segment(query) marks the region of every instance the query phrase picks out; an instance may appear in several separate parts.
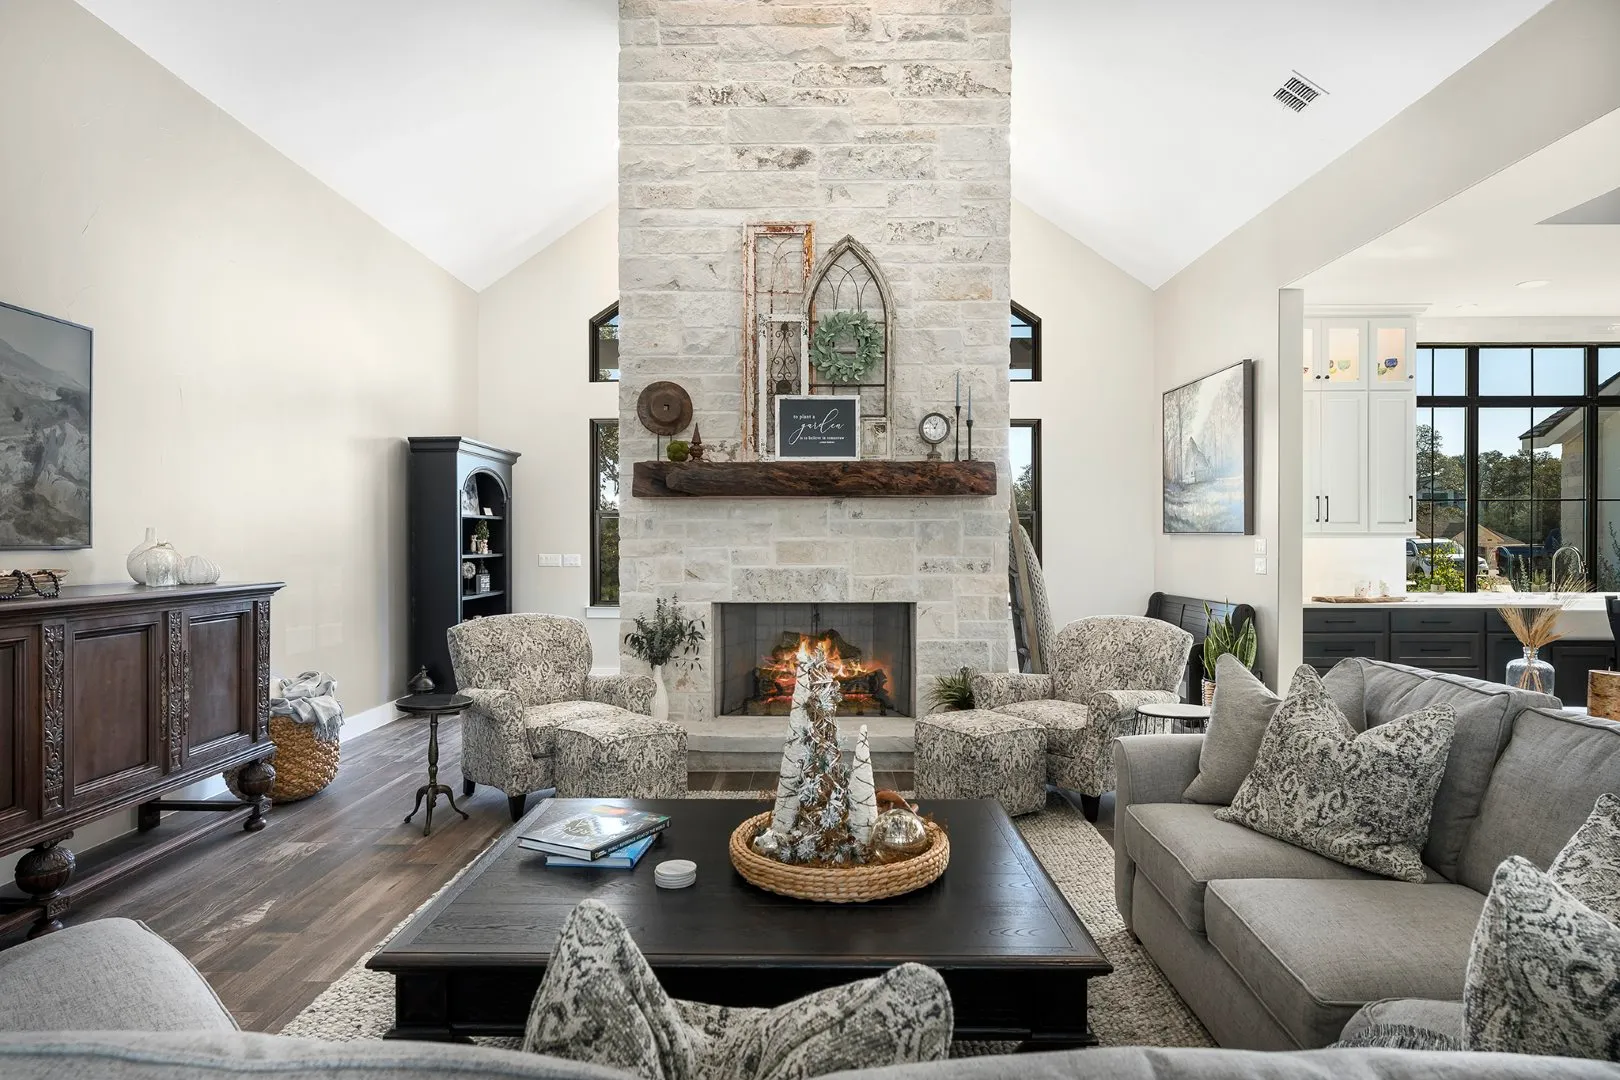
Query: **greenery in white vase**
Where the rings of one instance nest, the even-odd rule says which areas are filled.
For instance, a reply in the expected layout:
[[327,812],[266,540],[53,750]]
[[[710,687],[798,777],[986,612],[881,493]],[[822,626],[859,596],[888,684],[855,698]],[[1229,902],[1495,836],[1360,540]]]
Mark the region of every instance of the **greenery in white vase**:
[[635,629],[624,637],[625,643],[634,655],[652,667],[660,667],[677,662],[694,653],[705,637],[700,620],[686,617],[682,612],[677,597],[657,598],[652,619],[637,615],[634,620]]

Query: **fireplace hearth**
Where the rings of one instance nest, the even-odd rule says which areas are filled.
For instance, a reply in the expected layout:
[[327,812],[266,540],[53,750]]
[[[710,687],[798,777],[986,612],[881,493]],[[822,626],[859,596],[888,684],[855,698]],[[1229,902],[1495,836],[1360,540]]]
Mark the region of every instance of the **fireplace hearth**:
[[798,650],[825,646],[843,696],[841,717],[914,715],[914,606],[907,603],[717,603],[716,670],[717,716],[785,716],[790,712]]

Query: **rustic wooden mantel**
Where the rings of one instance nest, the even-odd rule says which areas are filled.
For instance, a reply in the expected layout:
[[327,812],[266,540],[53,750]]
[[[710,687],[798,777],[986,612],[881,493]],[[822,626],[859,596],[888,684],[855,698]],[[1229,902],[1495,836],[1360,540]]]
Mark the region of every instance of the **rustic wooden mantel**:
[[987,461],[938,462],[873,460],[849,462],[788,461],[692,462],[643,461],[634,463],[632,494],[638,498],[716,497],[721,498],[845,498],[891,497],[896,498],[987,498],[997,493],[996,463]]

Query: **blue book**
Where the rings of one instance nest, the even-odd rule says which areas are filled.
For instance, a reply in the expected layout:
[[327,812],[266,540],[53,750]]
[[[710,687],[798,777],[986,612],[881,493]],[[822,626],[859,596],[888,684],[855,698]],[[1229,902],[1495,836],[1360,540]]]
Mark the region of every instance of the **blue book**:
[[657,833],[645,837],[596,860],[579,859],[551,854],[546,855],[546,866],[551,867],[593,867],[627,869],[634,867],[639,860],[657,839]]

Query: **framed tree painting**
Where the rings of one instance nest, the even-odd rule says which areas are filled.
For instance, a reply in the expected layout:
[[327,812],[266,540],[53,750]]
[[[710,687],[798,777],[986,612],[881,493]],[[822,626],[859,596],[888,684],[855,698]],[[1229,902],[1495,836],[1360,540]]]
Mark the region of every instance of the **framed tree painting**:
[[1251,534],[1255,531],[1254,392],[1254,360],[1245,360],[1163,394],[1162,458],[1163,464],[1163,530],[1167,533],[1223,534]]
[[89,328],[0,302],[0,549],[66,549],[91,546],[91,382],[92,332]]

